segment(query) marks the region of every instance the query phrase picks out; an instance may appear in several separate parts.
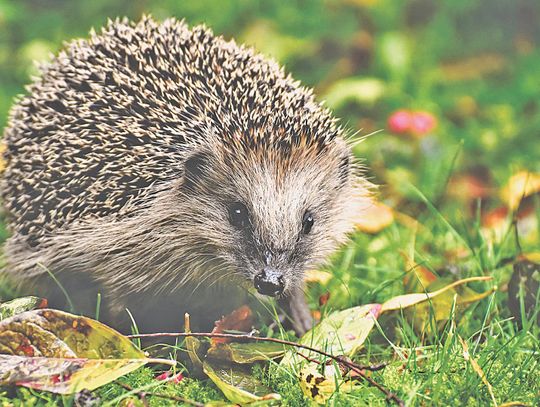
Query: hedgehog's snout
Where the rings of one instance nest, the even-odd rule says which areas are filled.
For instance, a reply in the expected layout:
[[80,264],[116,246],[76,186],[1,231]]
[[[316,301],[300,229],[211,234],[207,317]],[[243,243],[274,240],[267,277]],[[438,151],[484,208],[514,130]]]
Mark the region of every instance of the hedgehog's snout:
[[265,266],[261,272],[254,277],[254,285],[258,292],[261,294],[274,297],[279,296],[284,293],[285,287],[285,283],[284,278],[282,273],[271,267]]

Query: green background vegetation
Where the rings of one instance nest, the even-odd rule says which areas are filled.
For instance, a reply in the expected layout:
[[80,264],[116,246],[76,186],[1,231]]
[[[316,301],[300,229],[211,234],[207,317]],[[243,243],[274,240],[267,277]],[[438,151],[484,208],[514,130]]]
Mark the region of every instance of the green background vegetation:
[[[499,193],[512,175],[523,170],[540,173],[540,2],[533,0],[331,0],[322,1],[238,0],[148,1],[0,0],[0,130],[6,125],[9,108],[37,70],[32,61],[45,61],[69,39],[86,37],[89,30],[104,25],[109,17],[126,16],[135,19],[148,12],[158,19],[174,16],[192,25],[204,23],[217,33],[253,46],[282,63],[294,77],[315,88],[316,93],[340,117],[348,132],[358,137],[376,132],[354,148],[368,168],[367,176],[380,187],[380,199],[398,211],[398,220],[376,235],[357,234],[326,268],[335,276],[329,283],[309,286],[311,308],[319,310],[318,297],[328,291],[331,297],[321,312],[364,303],[378,302],[406,291],[401,280],[407,270],[407,255],[434,273],[441,283],[475,275],[493,275],[500,290],[457,316],[454,322],[424,332],[408,318],[397,317],[381,326],[390,341],[410,356],[403,360],[381,334],[366,346],[365,361],[392,361],[390,366],[374,376],[412,405],[488,405],[491,398],[479,378],[465,362],[455,332],[466,339],[492,385],[498,402],[522,401],[532,405],[540,405],[539,331],[532,318],[519,330],[508,307],[506,288],[519,247],[511,228],[503,226],[499,232],[483,228],[491,211],[504,206]],[[429,111],[438,121],[436,129],[422,139],[392,134],[386,129],[389,116],[398,109]],[[537,196],[527,199],[528,212],[520,215],[519,242],[524,252],[538,251],[540,206]],[[269,372],[257,372],[292,405],[305,405],[294,377],[273,367]],[[385,405],[379,393],[365,387],[350,394],[335,394],[334,405]],[[206,383],[190,380],[175,388],[161,389],[198,400],[218,398],[220,393]],[[55,405],[58,399],[24,390],[16,395],[40,403]],[[152,373],[144,369],[128,378],[132,387],[152,381]],[[109,386],[100,393],[110,400],[122,393],[119,387]],[[470,189],[473,184],[485,188],[481,201]],[[167,403],[150,397],[151,404]],[[472,288],[486,289],[485,283]]]

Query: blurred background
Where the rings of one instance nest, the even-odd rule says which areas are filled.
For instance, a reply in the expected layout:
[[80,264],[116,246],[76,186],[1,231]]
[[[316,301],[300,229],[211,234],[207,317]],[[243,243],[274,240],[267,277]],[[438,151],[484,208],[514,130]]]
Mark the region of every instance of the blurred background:
[[[360,228],[369,233],[377,233],[398,219],[399,225],[377,239],[358,237],[351,259],[372,266],[383,263],[394,270],[403,270],[403,263],[396,259],[396,248],[407,246],[415,234],[415,221],[420,221],[427,229],[419,243],[436,265],[459,259],[459,243],[451,242],[426,202],[430,202],[472,246],[485,247],[484,237],[478,237],[478,229],[487,229],[494,242],[503,244],[512,215],[518,220],[524,246],[538,246],[538,194],[540,180],[540,2],[533,0],[315,0],[308,1],[253,0],[198,0],[194,1],[150,0],[0,0],[0,130],[6,125],[9,108],[37,70],[33,61],[46,61],[68,40],[86,37],[91,28],[99,29],[110,18],[125,16],[137,20],[145,12],[159,19],[174,17],[186,20],[189,25],[204,23],[219,34],[253,46],[261,52],[276,59],[296,78],[315,89],[316,93],[341,119],[348,133],[357,137],[371,135],[355,147],[355,151],[369,169],[367,174],[374,183],[380,185],[380,199],[385,205],[371,217],[378,221]],[[515,244],[498,251],[492,263],[517,250]],[[363,284],[352,297],[369,297]],[[525,185],[527,199],[518,205]]]

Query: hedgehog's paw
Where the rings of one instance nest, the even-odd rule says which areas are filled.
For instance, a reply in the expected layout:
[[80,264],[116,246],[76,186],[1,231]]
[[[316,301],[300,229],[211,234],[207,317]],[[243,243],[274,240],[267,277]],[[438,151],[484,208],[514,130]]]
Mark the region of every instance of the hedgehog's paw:
[[305,296],[301,288],[297,289],[289,296],[280,300],[279,303],[286,313],[286,319],[283,325],[287,328],[292,328],[298,336],[300,336],[313,327],[313,319],[309,308],[306,302]]

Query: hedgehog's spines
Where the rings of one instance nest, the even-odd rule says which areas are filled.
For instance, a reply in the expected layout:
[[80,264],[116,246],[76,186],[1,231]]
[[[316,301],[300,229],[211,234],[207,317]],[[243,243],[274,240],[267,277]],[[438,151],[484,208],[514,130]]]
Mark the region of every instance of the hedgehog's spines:
[[[66,45],[56,58],[41,68],[41,76],[28,87],[29,95],[23,97],[11,111],[4,138],[8,144],[6,175],[3,182],[3,198],[9,213],[11,230],[32,240],[32,246],[53,232],[85,219],[108,217],[114,219],[134,213],[164,185],[176,181],[183,171],[183,163],[190,152],[203,149],[210,143],[218,142],[232,155],[241,160],[241,155],[261,151],[261,156],[270,150],[277,159],[288,160],[301,148],[303,157],[316,157],[330,145],[341,131],[327,109],[316,102],[311,90],[304,88],[272,60],[265,59],[251,49],[215,36],[205,25],[189,29],[183,21],[168,19],[159,24],[146,14],[137,24],[124,18],[111,19],[101,31],[91,30],[89,40],[76,40]],[[53,216],[44,209],[49,206],[57,209]]]

